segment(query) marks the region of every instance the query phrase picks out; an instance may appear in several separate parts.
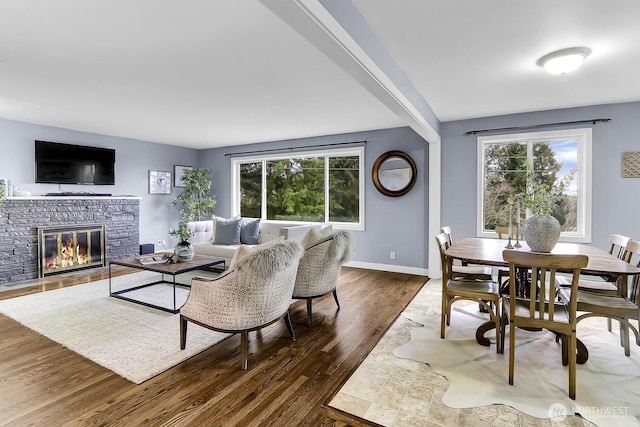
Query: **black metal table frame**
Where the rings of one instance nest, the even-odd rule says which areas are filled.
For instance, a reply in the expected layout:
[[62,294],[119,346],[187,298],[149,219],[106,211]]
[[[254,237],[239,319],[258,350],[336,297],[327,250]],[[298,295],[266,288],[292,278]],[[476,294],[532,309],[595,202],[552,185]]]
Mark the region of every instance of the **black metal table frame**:
[[[176,286],[187,288],[192,286],[188,284],[176,283],[176,277],[177,275],[197,270],[202,270],[212,266],[222,264],[224,269],[226,267],[224,259],[216,259],[209,263],[202,264],[176,272],[167,272],[153,267],[155,264],[145,265],[136,265],[115,260],[109,262],[109,292],[110,296],[116,298],[170,313],[175,314],[179,312],[180,307],[176,307]],[[159,273],[162,275],[160,280],[116,291],[112,291],[112,272],[111,265],[119,265],[132,268]],[[147,287],[153,286],[160,284],[169,284],[173,285],[173,309],[150,303],[122,295],[123,294]],[[172,281],[165,280],[165,274],[172,276]]]

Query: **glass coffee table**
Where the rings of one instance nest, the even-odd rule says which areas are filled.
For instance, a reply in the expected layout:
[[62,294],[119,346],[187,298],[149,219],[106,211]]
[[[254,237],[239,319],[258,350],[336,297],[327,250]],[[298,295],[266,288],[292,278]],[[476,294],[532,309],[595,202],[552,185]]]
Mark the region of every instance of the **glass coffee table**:
[[[222,271],[224,271],[225,265],[225,259],[199,255],[195,255],[191,261],[173,263],[167,262],[162,262],[162,257],[166,257],[166,253],[146,254],[145,258],[157,258],[158,262],[155,263],[143,264],[139,261],[141,257],[134,257],[115,260],[109,262],[109,290],[110,296],[116,298],[175,314],[179,312],[180,308],[176,306],[176,287],[190,288],[190,285],[176,282],[176,276],[188,272],[196,270],[206,270],[213,266],[222,265]],[[161,279],[153,282],[114,291],[111,284],[112,274],[111,265],[118,265],[145,271],[150,271],[162,274]],[[173,308],[158,305],[140,300],[125,294],[141,289],[162,284],[169,284],[173,286]],[[164,275],[171,276],[172,280],[166,280]]]

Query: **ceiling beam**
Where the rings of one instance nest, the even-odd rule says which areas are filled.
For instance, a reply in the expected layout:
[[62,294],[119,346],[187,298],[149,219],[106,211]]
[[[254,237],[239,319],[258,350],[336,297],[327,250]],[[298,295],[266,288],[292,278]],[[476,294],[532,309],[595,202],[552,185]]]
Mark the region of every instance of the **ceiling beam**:
[[[319,0],[259,0],[263,5],[325,54],[342,69],[350,74],[366,89],[403,120],[417,133],[430,143],[440,143],[440,136],[436,128],[439,124],[427,103],[409,81],[401,81],[404,73],[396,74],[392,77],[392,72],[385,72],[383,68],[395,67],[400,70],[399,66],[395,63],[378,64],[325,7]],[[342,4],[341,12],[345,11],[344,6],[349,5],[357,11],[349,0],[341,0]],[[376,36],[375,40],[366,40],[369,45],[373,42],[379,42]],[[435,127],[431,125],[430,121],[434,122]],[[374,51],[369,47],[369,53]],[[380,45],[381,50],[386,50]]]

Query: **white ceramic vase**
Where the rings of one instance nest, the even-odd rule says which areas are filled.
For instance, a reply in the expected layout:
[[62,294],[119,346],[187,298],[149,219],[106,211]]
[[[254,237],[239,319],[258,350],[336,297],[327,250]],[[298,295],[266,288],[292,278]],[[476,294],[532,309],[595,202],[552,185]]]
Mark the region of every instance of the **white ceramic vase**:
[[543,252],[548,253],[554,248],[558,241],[560,236],[561,228],[560,224],[557,219],[549,214],[536,214],[526,219],[524,225],[524,237],[526,242],[532,251],[537,252]]

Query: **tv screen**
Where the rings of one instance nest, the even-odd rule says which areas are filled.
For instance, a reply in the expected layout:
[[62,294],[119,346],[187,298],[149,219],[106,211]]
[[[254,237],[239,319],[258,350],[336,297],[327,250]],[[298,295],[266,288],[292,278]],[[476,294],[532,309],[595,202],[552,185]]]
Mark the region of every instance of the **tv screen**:
[[35,140],[36,183],[80,184],[115,185],[115,150],[112,149],[42,141]]

